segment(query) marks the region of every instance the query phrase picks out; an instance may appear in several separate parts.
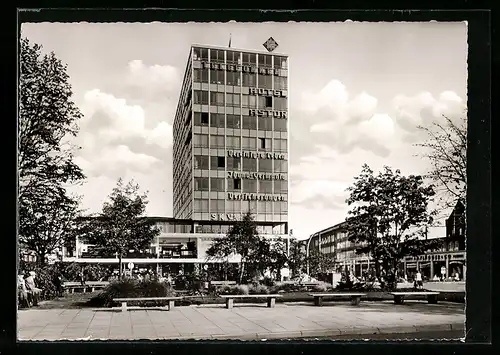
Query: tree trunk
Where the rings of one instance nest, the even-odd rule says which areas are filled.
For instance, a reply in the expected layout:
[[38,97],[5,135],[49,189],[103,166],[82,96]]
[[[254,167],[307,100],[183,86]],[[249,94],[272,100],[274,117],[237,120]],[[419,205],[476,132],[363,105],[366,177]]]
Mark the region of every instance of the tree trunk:
[[119,280],[122,280],[122,256],[120,252],[118,256],[119,260]]
[[239,280],[239,284],[243,283],[242,282],[244,271],[245,266],[245,262],[242,261],[241,264],[240,271]]
[[45,257],[45,253],[43,252],[37,252],[36,255],[37,261],[36,259],[36,264],[41,268],[45,266],[46,262]]

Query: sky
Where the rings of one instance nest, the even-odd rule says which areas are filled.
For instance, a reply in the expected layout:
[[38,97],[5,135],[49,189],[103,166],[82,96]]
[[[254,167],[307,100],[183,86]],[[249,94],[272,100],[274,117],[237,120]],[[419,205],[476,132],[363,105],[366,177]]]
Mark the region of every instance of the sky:
[[[271,35],[279,45],[275,52],[289,54],[289,125],[290,153],[289,227],[297,238],[303,239],[315,232],[344,221],[350,208],[345,202],[347,190],[365,162],[376,172],[387,166],[401,170],[402,174],[422,174],[429,170],[429,162],[420,156],[425,152],[414,144],[425,141],[425,135],[416,127],[441,121],[443,113],[452,118],[463,115],[467,100],[467,24],[462,22],[389,23],[348,21],[327,23],[158,23],[23,23],[21,35],[42,46],[45,52],[53,51],[66,64],[74,94],[73,99],[84,115],[79,123],[80,132],[75,142],[81,147],[74,158],[87,176],[86,183],[74,190],[83,196],[82,206],[89,213],[98,212],[119,178],[134,179],[149,196],[147,214],[153,216],[172,216],[172,125],[190,46],[195,43],[227,47],[231,34],[232,48],[265,50],[262,45]],[[444,235],[443,227],[430,230],[430,236]]]

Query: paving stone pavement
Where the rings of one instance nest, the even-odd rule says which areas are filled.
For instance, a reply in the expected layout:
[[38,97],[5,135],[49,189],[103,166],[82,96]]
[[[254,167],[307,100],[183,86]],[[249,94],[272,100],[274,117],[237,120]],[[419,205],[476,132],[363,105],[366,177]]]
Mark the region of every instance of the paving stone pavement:
[[429,304],[417,301],[399,305],[388,302],[362,302],[359,307],[339,302],[327,303],[322,307],[316,307],[309,303],[293,303],[277,304],[275,308],[268,308],[263,304],[236,304],[233,309],[225,309],[223,305],[209,305],[177,307],[171,311],[157,310],[138,310],[125,312],[113,311],[106,309],[37,309],[19,310],[18,315],[18,337],[20,341],[33,340],[95,340],[100,339],[119,340],[162,339],[166,340],[183,339],[239,339],[246,340],[330,336],[352,334],[374,334],[407,333],[430,330],[448,330],[463,329],[465,320],[464,305],[452,303]]

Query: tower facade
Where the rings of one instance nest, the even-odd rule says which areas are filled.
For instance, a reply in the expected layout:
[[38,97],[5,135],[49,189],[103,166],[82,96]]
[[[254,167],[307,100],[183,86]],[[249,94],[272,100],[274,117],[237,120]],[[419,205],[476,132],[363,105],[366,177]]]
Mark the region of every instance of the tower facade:
[[173,204],[174,218],[201,220],[217,222],[238,219],[249,210],[257,221],[272,234],[288,234],[288,69],[288,56],[281,54],[209,46],[193,45],[190,50],[173,127]]

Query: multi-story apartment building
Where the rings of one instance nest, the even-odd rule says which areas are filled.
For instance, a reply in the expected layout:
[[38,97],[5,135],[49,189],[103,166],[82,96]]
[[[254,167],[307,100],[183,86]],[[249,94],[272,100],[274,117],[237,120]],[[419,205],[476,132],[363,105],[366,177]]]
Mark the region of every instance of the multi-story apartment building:
[[[400,268],[402,274],[410,275],[420,270],[425,278],[431,279],[435,276],[441,277],[441,269],[445,270],[445,277],[449,277],[453,276],[458,272],[461,278],[465,280],[466,272],[465,229],[465,209],[462,203],[458,202],[456,206],[446,221],[446,236],[440,237],[442,243],[439,249],[414,257],[407,257],[401,261]],[[348,271],[359,277],[373,265],[373,261],[369,255],[362,255],[355,253],[359,246],[348,240],[348,236],[345,228],[346,222],[341,223],[312,234],[307,243],[309,249],[314,248],[318,249],[321,253],[329,254],[336,258],[337,262],[337,272]]]
[[[198,45],[193,45],[190,49],[173,125],[173,217],[152,217],[163,231],[147,250],[129,252],[123,262],[160,267],[168,265],[168,269],[190,268],[194,265],[207,263],[205,252],[215,238],[222,238],[234,222],[248,211],[252,212],[260,233],[272,239],[279,237],[289,241],[288,222],[288,57],[283,54]],[[83,240],[77,240],[76,245],[64,251],[64,261],[117,263],[117,256],[96,254]],[[237,262],[237,256],[229,261]]]

